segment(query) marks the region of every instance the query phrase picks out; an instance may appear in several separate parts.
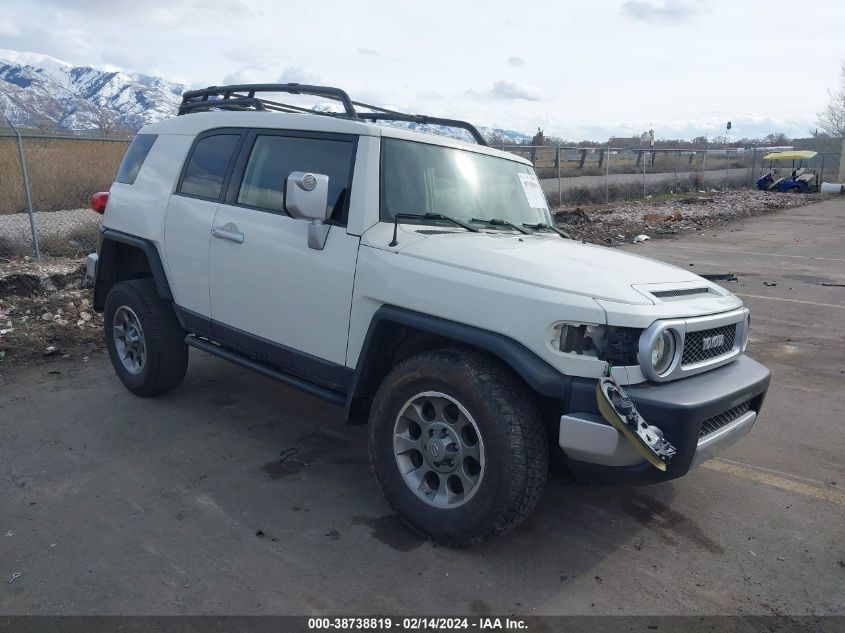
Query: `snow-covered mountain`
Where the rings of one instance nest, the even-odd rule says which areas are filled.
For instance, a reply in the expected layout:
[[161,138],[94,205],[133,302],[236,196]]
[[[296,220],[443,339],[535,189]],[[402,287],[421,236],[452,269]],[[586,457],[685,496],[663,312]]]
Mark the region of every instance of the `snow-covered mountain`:
[[[136,131],[144,125],[175,115],[186,86],[153,76],[99,70],[89,67],[77,67],[44,54],[0,50],[0,110],[16,125],[32,128],[50,128],[68,131],[98,130],[107,124],[110,128]],[[530,142],[531,136],[518,132],[496,128],[478,127],[482,135],[496,143],[516,144]],[[422,132],[443,135],[464,140],[471,138],[464,130],[402,122],[390,124]],[[335,110],[337,104],[313,106],[315,110]]]
[[157,77],[99,70],[89,67],[78,67],[46,55],[0,49],[0,109],[17,125],[28,127],[50,127],[72,131],[94,130],[106,125],[115,128],[136,130],[146,124],[174,115],[186,87]]
[[[477,126],[478,132],[490,143],[494,145],[508,145],[530,143],[532,136],[510,130],[481,126]],[[410,122],[382,122],[381,124],[400,127],[424,133],[446,136],[465,141],[473,141],[472,136],[464,130],[434,125],[429,125]]]

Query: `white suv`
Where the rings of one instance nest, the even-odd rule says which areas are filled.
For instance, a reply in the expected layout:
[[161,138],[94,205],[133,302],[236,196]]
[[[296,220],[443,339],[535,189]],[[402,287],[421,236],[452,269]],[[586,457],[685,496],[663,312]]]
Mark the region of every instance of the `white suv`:
[[[769,383],[769,370],[744,355],[750,318],[740,299],[713,283],[670,265],[569,239],[554,224],[532,165],[518,156],[488,148],[470,123],[398,113],[354,102],[340,89],[292,84],[217,87],[185,93],[178,117],[143,128],[128,150],[110,192],[96,195],[92,205],[104,213],[98,255],[88,256],[96,273],[94,306],[105,313],[105,341],[117,375],[131,392],[148,397],[174,389],[185,375],[190,346],[298,387],[339,406],[349,424],[368,423],[371,464],[384,496],[410,527],[439,542],[460,546],[503,534],[527,516],[542,493],[550,458],[580,478],[609,480],[666,479],[680,476],[747,432],[756,419]],[[676,452],[665,472],[653,467],[599,412],[595,384],[608,373],[627,391],[643,418],[660,428]],[[317,112],[257,96],[271,93],[311,94],[340,103],[339,112]],[[376,123],[385,120],[460,127],[476,139],[474,144]]]

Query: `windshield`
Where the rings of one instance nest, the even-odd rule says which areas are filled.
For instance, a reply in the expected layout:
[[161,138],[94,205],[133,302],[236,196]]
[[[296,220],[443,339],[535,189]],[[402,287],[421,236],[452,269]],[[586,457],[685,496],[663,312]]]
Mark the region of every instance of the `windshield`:
[[[484,228],[485,220],[504,220],[513,224],[552,224],[549,210],[533,168],[518,162],[468,151],[416,142],[388,138],[383,140],[381,154],[381,221],[392,221],[397,213],[423,214],[428,213],[439,214]],[[512,230],[505,226],[496,226],[500,229]],[[436,219],[426,223],[439,223]]]

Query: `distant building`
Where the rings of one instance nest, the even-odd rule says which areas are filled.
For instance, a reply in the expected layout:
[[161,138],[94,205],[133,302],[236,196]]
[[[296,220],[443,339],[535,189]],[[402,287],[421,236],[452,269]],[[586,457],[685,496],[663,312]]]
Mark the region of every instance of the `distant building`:
[[542,129],[538,127],[537,133],[534,136],[531,144],[535,146],[545,146],[546,142]]
[[626,148],[633,147],[653,147],[655,139],[655,134],[653,129],[648,130],[637,137],[610,137],[609,144],[612,147]]

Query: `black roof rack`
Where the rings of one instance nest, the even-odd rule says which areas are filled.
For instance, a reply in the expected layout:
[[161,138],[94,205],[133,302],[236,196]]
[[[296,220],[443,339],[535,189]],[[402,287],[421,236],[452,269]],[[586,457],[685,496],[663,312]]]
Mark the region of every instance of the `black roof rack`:
[[[351,100],[347,93],[339,88],[291,83],[285,84],[251,84],[216,86],[185,92],[178,110],[178,115],[210,110],[250,110],[313,114],[376,122],[381,121],[398,121],[458,128],[467,131],[478,144],[487,146],[486,142],[476,127],[465,121],[420,115],[407,114]],[[343,112],[331,112],[319,111],[258,97],[255,94],[262,92],[317,96],[339,102],[343,107]],[[368,110],[360,113],[355,106]]]

